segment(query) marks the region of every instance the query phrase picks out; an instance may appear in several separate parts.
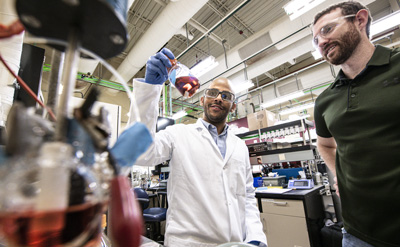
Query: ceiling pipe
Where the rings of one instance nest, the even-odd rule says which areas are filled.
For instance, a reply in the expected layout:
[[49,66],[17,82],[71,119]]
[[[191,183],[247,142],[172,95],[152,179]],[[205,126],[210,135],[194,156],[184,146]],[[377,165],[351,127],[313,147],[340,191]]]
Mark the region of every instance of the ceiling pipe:
[[[224,17],[211,28],[198,39],[194,42],[188,47],[180,54],[175,58],[179,59],[181,57],[188,51],[200,42],[201,40],[209,35],[209,33],[213,32],[215,29],[232,16],[243,7],[251,1],[249,0],[245,0],[232,10]],[[206,2],[207,4],[207,1]]]
[[[205,27],[200,23],[193,19],[190,19],[188,22],[191,26],[195,28],[199,31],[203,33],[203,34],[208,32],[207,28]],[[222,43],[224,39],[220,38],[220,37],[213,33],[210,33],[209,38],[214,41],[218,44],[222,46]],[[226,48],[230,49],[231,47],[228,45],[226,45]]]
[[179,29],[176,33],[177,35],[181,35],[190,40],[192,40],[194,37],[192,33],[191,32],[187,32],[185,27],[183,27]]
[[[173,35],[175,35],[185,24],[191,18],[207,3],[207,0],[184,0],[186,1],[171,2],[168,4],[141,38],[135,45],[128,54],[117,70],[121,75],[125,81],[129,80],[143,67],[150,56],[153,55],[163,47]],[[114,76],[110,80],[117,80]]]

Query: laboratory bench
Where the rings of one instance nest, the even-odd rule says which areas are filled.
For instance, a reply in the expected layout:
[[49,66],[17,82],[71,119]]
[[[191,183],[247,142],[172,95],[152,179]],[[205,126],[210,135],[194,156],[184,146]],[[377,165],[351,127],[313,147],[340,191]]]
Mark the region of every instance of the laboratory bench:
[[263,230],[267,237],[269,247],[295,246],[308,247],[321,247],[321,243],[320,230],[323,225],[323,221],[325,217],[322,195],[324,191],[324,186],[320,185],[311,189],[303,190],[293,190],[283,193],[268,193],[268,191],[256,192],[257,201],[260,212],[260,216],[263,226]]
[[[167,187],[161,186],[157,186],[153,187],[150,187],[146,189],[146,192],[152,192],[148,194],[150,198],[153,202],[152,206],[154,207],[155,206],[164,208],[168,208],[167,191]],[[154,203],[154,199],[157,198],[157,204]]]

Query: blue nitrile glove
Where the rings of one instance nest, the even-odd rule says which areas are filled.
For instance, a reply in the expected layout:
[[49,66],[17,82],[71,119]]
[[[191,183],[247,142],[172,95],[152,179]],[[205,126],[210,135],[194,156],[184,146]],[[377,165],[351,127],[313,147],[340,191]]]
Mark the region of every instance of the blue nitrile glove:
[[146,126],[143,123],[137,122],[131,126],[127,129],[123,131],[110,151],[114,158],[121,167],[133,166],[139,156],[146,151],[153,141],[150,133]]
[[267,245],[259,241],[249,241],[251,242],[247,242],[250,244],[261,247],[267,247]]
[[168,75],[167,66],[169,69],[172,65],[168,58],[165,56],[167,56],[171,59],[175,59],[175,57],[173,53],[168,49],[167,48],[163,48],[162,50],[153,56],[150,57],[146,65],[145,82],[151,84],[156,84],[161,85],[168,79]]

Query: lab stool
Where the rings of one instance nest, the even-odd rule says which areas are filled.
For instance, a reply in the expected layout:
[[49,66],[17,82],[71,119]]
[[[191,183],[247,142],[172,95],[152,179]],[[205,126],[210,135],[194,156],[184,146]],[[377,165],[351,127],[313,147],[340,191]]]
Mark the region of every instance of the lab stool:
[[166,220],[166,215],[167,209],[165,208],[156,207],[148,208],[150,200],[149,201],[149,196],[146,191],[141,188],[134,188],[134,192],[141,207],[143,212],[143,218],[145,222],[146,231],[145,236],[150,239],[159,242],[163,242],[163,237],[161,234],[161,227],[160,223]]
[[162,208],[168,208],[167,192],[165,191],[159,191],[158,193],[157,191],[157,195],[160,197],[161,205]]

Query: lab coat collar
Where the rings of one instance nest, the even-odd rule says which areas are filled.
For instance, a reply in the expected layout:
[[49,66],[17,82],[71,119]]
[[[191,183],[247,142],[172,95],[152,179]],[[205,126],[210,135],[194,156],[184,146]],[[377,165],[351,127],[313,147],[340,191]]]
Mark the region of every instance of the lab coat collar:
[[[237,140],[228,127],[227,132],[226,147],[226,151],[224,161],[224,166],[226,166],[227,162],[234,151],[237,144]],[[223,158],[217,146],[211,136],[211,135],[200,119],[198,119],[195,124],[195,127],[202,135],[203,136],[209,140],[212,145],[213,145],[220,155],[221,159]]]

